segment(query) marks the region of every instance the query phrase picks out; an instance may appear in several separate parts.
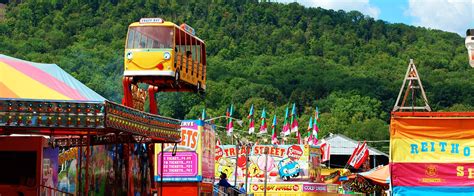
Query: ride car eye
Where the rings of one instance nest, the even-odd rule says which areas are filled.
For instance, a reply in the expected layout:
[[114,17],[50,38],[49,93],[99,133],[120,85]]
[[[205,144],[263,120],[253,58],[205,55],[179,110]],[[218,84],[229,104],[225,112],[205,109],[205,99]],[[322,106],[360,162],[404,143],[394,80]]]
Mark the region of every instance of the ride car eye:
[[164,55],[164,59],[168,60],[168,58],[169,60],[171,56],[169,52],[165,52]]
[[288,169],[284,169],[284,173],[288,174]]

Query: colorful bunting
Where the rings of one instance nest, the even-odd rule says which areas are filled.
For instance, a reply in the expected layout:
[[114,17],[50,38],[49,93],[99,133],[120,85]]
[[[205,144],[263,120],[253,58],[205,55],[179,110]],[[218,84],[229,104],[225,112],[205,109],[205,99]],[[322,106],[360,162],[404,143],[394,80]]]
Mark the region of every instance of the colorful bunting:
[[275,114],[273,119],[272,126],[272,144],[277,145],[275,144],[279,144],[279,142],[277,138],[277,129],[276,131],[277,118]]
[[233,121],[232,116],[234,108],[233,110],[233,105],[232,103],[229,111],[228,114],[227,118],[228,117],[229,119],[227,129],[227,135],[229,135],[229,137],[232,133],[234,128],[233,127]]
[[303,144],[303,139],[302,141],[301,135],[299,131],[296,132],[297,142],[300,146],[301,145]]
[[203,120],[206,120],[206,112],[205,108],[202,109],[201,120],[205,121]]
[[285,111],[285,114],[283,126],[281,134],[285,136],[290,135],[290,133],[288,121],[288,106]]
[[312,132],[313,137],[313,141],[314,145],[316,145],[318,141],[319,124],[319,109],[316,105],[315,114],[313,128],[313,134]]
[[291,133],[296,132],[298,132],[298,127],[297,116],[295,104],[294,102],[293,105],[291,115]]
[[308,131],[307,133],[308,141],[307,141],[309,145],[316,145],[313,142],[313,137],[314,137],[312,133],[313,129],[313,119],[314,118],[310,117],[307,130]]
[[251,106],[249,114],[247,118],[249,119],[249,129],[248,133],[250,134],[254,133],[255,129],[254,124],[254,117],[253,119],[254,113],[254,107],[252,103],[252,106]]
[[259,130],[259,133],[262,134],[267,133],[266,115],[265,108],[263,108],[261,118],[261,122]]

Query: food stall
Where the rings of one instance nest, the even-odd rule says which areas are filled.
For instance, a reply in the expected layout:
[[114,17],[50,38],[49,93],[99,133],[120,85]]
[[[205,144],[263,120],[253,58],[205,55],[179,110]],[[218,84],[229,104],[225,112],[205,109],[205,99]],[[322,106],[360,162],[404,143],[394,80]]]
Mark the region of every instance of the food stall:
[[[221,145],[216,147],[215,154],[215,167],[216,179],[218,180],[221,172],[226,174],[231,185],[237,184],[241,182],[245,183],[247,178],[247,192],[256,195],[264,195],[264,191],[268,195],[280,195],[284,194],[299,195],[312,195],[337,194],[337,186],[323,183],[320,176],[321,170],[320,166],[321,154],[319,147],[307,145],[255,145],[250,148],[240,147],[238,152],[235,145]],[[267,176],[266,181],[266,191],[265,188],[265,176]],[[268,158],[264,152],[268,152]],[[246,159],[247,154],[249,158]]]

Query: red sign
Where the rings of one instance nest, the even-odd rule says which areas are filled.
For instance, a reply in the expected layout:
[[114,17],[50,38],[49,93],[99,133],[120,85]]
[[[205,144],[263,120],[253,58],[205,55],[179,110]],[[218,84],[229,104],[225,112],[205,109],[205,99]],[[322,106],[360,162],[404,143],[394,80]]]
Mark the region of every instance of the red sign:
[[303,151],[300,146],[294,145],[290,147],[289,146],[287,153],[288,157],[293,161],[299,160],[302,155],[303,155]]
[[222,148],[218,147],[220,146],[215,146],[215,160],[217,161],[223,156],[223,152]]
[[240,156],[237,161],[238,167],[243,168],[247,167],[246,166],[246,157],[244,156]]

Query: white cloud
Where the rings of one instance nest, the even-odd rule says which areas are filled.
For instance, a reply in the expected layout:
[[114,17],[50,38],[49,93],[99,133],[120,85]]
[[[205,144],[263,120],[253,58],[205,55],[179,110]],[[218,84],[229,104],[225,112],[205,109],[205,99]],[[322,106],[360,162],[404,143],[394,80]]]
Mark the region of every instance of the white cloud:
[[319,7],[327,9],[342,10],[340,9],[347,11],[357,10],[366,15],[368,15],[376,19],[378,19],[378,17],[380,13],[380,9],[374,6],[369,3],[369,0],[278,0],[278,2],[287,3],[296,2],[307,7]]
[[408,0],[408,8],[405,13],[409,16],[413,18],[413,25],[426,27],[434,29],[438,29],[446,31],[455,32],[463,36],[465,35],[466,29],[470,28],[474,28],[474,19],[473,15],[474,9],[474,0]]

